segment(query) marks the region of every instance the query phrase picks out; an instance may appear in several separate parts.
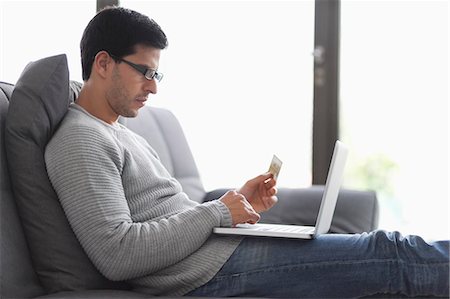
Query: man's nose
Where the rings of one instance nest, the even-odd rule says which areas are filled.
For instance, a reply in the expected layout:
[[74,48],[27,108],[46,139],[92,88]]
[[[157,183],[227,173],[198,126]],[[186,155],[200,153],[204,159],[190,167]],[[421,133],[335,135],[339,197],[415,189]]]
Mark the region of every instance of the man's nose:
[[156,94],[157,92],[157,81],[154,79],[150,80],[146,80],[145,88],[146,92],[148,92],[152,94]]

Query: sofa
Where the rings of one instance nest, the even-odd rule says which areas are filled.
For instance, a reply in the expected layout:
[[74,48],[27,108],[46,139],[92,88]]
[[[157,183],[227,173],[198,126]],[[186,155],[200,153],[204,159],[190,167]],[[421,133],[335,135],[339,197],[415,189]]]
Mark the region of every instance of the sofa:
[[[58,126],[70,103],[76,99],[82,84],[69,80],[67,57],[63,54],[45,58],[31,63],[25,69],[16,84],[0,82],[1,170],[1,215],[0,298],[139,298],[148,296],[130,290],[126,282],[116,282],[108,280],[92,265],[75,237],[46,175],[43,154],[46,144]],[[119,120],[127,127],[144,137],[158,153],[163,163],[172,175],[178,179],[191,199],[200,202],[217,199],[227,190],[220,188],[207,192],[202,185],[199,173],[181,126],[174,115],[169,110],[145,106],[141,110],[137,118]],[[375,191],[368,191],[342,189],[339,195],[330,233],[356,233],[375,230],[378,224],[378,204]],[[324,186],[312,186],[308,188],[279,188],[278,196],[279,202],[269,211],[262,214],[261,222],[310,225],[315,223]]]

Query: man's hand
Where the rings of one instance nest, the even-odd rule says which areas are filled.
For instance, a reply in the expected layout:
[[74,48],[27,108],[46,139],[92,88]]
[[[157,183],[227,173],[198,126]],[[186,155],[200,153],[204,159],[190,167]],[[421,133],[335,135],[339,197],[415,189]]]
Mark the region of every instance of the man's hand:
[[278,199],[276,196],[277,190],[275,186],[276,185],[276,181],[271,173],[265,173],[254,178],[246,182],[242,188],[238,192],[244,196],[248,201],[257,213],[269,210],[270,208],[274,206]]
[[233,190],[226,193],[219,199],[227,206],[230,211],[232,218],[232,223],[234,227],[237,224],[243,223],[247,223],[254,224],[259,221],[261,215],[257,214],[251,204],[247,201],[244,195],[240,194]]

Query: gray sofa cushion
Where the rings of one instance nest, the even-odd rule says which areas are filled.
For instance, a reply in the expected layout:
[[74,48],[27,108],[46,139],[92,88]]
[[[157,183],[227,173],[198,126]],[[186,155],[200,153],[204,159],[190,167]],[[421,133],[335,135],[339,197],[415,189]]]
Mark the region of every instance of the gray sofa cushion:
[[8,173],[5,150],[4,136],[5,120],[8,108],[10,97],[14,86],[0,82],[0,176],[1,177],[0,184],[1,188],[0,205],[0,234],[1,238],[0,257],[1,280],[0,291],[0,298],[22,298],[38,296],[44,293],[36,274],[31,264],[31,260],[24,235],[23,229],[21,224],[12,192]]
[[[116,283],[110,282],[97,271],[84,252],[71,229],[47,176],[44,160],[44,151],[45,147],[67,110],[70,102],[74,97],[74,92],[70,90],[67,60],[65,55],[58,55],[33,62],[26,67],[16,85],[12,95],[9,110],[7,115],[5,136],[9,171],[14,194],[22,221],[36,271],[43,285],[49,293],[64,290],[111,288],[122,287]],[[72,84],[72,88],[77,87],[76,83]]]

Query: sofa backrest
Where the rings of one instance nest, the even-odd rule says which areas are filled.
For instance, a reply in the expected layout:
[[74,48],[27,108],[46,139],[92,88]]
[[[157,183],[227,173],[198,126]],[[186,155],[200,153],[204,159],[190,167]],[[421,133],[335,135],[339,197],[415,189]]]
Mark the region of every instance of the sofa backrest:
[[191,199],[200,203],[203,202],[206,193],[202,184],[199,173],[187,141],[180,124],[175,116],[168,110],[160,108],[145,106],[139,112],[138,116],[134,118],[121,118],[119,121],[136,133],[144,137],[147,141],[157,152],[164,166],[168,169],[169,173],[177,179],[181,183],[183,190]]
[[38,296],[45,293],[32,266],[31,259],[24,233],[12,192],[7,168],[4,137],[5,121],[10,98],[14,86],[0,81],[0,132],[1,136],[0,143],[0,170],[1,178],[0,217],[1,239],[0,256],[0,298],[26,298]]

